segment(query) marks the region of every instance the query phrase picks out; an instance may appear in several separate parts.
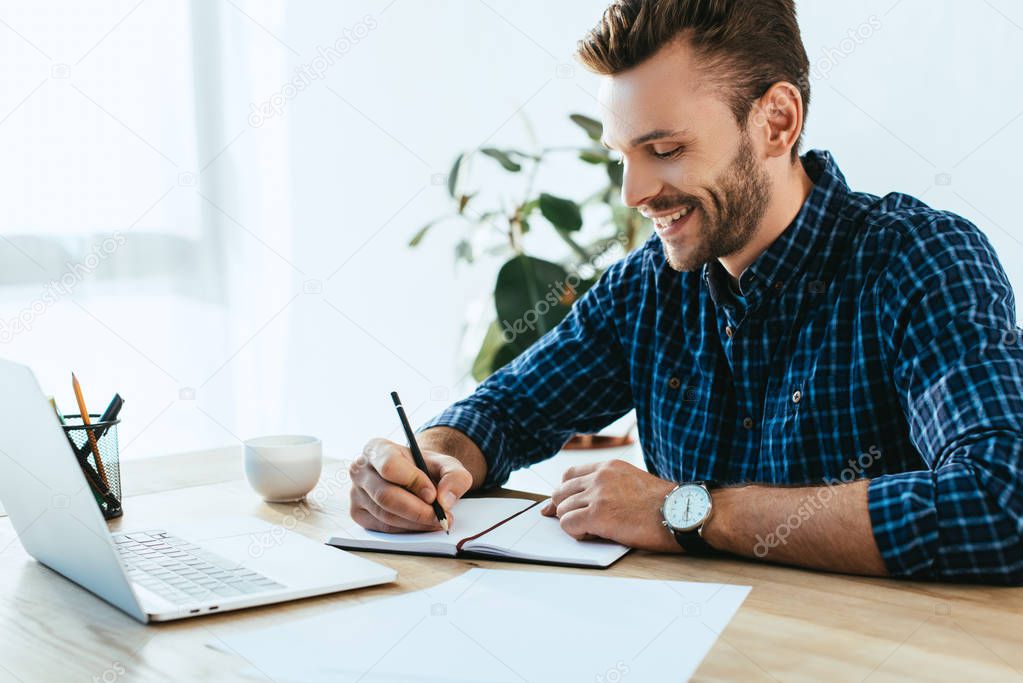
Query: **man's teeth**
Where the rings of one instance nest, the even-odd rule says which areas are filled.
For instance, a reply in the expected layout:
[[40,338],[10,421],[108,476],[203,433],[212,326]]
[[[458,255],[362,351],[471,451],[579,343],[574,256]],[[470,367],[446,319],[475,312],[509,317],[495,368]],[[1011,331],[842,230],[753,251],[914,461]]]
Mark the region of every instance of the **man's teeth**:
[[656,226],[663,229],[668,227],[675,221],[688,214],[692,207],[687,206],[674,213],[666,216],[656,217],[652,219]]

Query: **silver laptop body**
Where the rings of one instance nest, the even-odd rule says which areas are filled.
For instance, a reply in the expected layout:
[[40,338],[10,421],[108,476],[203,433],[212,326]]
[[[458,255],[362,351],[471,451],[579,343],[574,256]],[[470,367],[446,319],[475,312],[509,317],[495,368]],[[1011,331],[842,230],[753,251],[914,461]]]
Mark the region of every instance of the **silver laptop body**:
[[[296,532],[249,517],[210,517],[195,525],[170,522],[160,528],[111,534],[56,416],[30,368],[0,359],[0,494],[0,498],[25,550],[40,562],[142,622],[163,621],[280,602],[390,582],[397,578],[394,569],[313,541]],[[130,522],[130,502],[123,521]]]

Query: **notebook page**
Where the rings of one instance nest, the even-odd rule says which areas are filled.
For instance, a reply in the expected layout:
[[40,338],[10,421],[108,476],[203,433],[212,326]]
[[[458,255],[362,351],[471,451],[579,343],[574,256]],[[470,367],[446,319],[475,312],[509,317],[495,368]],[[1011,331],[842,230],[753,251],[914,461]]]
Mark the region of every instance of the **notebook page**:
[[629,547],[603,540],[577,541],[561,529],[559,519],[542,516],[541,511],[545,505],[545,501],[478,538],[462,545],[463,551],[477,551],[504,557],[569,564],[605,567],[610,565],[629,551]]
[[469,498],[457,501],[452,511],[453,522],[450,535],[442,531],[400,534],[393,534],[366,530],[352,521],[349,527],[338,531],[326,543],[344,548],[392,551],[396,552],[445,554],[456,555],[457,544],[460,540],[480,533],[535,503],[531,500],[508,498]]

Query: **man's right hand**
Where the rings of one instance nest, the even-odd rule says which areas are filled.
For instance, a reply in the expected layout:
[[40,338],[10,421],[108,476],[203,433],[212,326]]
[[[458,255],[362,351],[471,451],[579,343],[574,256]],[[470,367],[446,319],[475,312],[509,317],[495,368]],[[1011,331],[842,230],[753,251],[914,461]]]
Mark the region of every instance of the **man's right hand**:
[[350,511],[353,520],[367,529],[392,533],[434,531],[441,529],[431,503],[437,498],[444,509],[450,524],[454,522],[450,511],[456,501],[471,488],[474,479],[468,469],[455,457],[427,450],[422,452],[432,478],[438,482],[436,486],[415,464],[409,448],[378,437],[367,443],[361,456],[354,461],[349,470],[352,482]]

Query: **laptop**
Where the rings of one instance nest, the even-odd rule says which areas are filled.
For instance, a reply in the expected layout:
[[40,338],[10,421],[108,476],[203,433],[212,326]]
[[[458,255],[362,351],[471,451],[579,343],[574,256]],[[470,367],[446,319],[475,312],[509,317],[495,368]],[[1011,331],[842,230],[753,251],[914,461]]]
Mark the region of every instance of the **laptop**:
[[[348,590],[395,581],[397,573],[389,567],[313,541],[293,531],[246,516],[203,519],[201,524],[111,533],[52,408],[30,368],[0,359],[0,412],[4,422],[0,434],[0,498],[25,550],[41,563],[144,623],[187,618]],[[125,511],[124,521],[130,521],[130,508]]]

